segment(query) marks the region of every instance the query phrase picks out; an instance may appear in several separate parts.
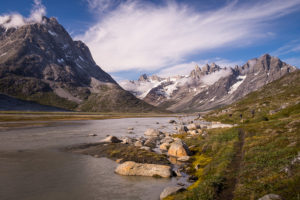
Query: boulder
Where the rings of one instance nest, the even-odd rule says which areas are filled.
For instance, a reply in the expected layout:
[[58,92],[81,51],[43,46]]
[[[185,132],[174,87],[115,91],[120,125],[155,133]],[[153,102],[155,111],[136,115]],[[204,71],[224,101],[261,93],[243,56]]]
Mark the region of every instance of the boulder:
[[168,143],[165,143],[161,144],[159,148],[161,149],[159,150],[162,150],[167,151],[170,146],[170,144]]
[[259,200],[282,200],[284,199],[280,196],[275,194],[268,194],[258,199]]
[[170,156],[177,157],[187,156],[191,155],[191,153],[189,149],[185,143],[181,140],[180,139],[176,139],[171,145],[168,151],[168,155]]
[[156,129],[147,129],[144,134],[146,136],[158,137],[161,133],[162,134],[161,132]]
[[171,172],[171,167],[166,165],[147,164],[137,163],[131,161],[127,161],[117,167],[115,171],[117,174],[131,176],[149,176],[162,177],[166,178],[171,177],[172,173]]
[[138,147],[142,147],[143,145],[143,143],[142,142],[138,140],[138,142],[137,140],[134,144],[134,146]]
[[114,136],[109,136],[104,139],[99,142],[113,143],[118,143],[123,142],[116,137]]
[[165,188],[161,194],[160,195],[160,200],[164,199],[165,198],[170,195],[174,194],[178,192],[184,191],[185,189],[185,188],[178,186],[172,186]]

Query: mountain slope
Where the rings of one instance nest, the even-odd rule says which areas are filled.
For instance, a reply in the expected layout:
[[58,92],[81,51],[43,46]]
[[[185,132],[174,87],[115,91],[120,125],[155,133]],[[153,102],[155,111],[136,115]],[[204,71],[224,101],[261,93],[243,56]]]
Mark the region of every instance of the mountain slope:
[[[173,111],[180,112],[191,112],[208,110],[231,104],[232,103],[249,93],[258,89],[270,82],[274,81],[288,73],[295,71],[296,68],[285,63],[275,57],[266,54],[258,58],[250,60],[242,66],[237,66],[234,68],[222,68],[216,64],[206,65],[201,68],[197,66],[195,68],[188,76],[181,76],[166,78],[162,78],[155,76],[148,77],[145,75],[137,81],[125,82],[121,83],[122,87],[130,91],[138,97],[153,105]],[[143,95],[138,95],[140,93]]]
[[198,180],[183,193],[177,194],[165,199],[200,199],[204,200],[215,199],[226,199],[241,200],[258,199],[268,194],[273,194],[280,195],[282,199],[297,200],[299,196],[300,178],[300,77],[300,71],[299,70],[286,75],[279,79],[264,86],[260,89],[249,94],[235,103],[202,116],[206,121],[220,121],[224,123],[237,124],[232,128],[207,129],[207,137],[200,136],[189,136],[189,138],[182,135],[187,145],[194,145],[193,151],[195,152],[189,167],[192,174],[197,176]]
[[[95,63],[87,46],[80,41],[73,41],[64,28],[59,24],[55,18],[48,18],[44,17],[42,23],[26,24],[20,27],[6,29],[0,25],[0,93],[24,100],[34,101],[38,103],[70,110],[99,111],[123,111],[130,112],[130,108],[137,109],[143,104],[140,110],[147,111],[157,110],[156,108],[141,101],[128,92],[124,91],[114,80]],[[114,103],[115,100],[107,99],[94,101],[95,97],[104,94],[106,98],[118,97],[118,104]],[[86,104],[92,100],[102,106],[95,105],[90,109]]]

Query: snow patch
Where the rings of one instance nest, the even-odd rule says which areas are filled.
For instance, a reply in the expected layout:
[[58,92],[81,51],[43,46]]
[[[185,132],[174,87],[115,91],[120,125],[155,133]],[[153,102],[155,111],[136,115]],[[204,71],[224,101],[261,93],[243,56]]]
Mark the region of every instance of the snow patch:
[[84,63],[86,61],[80,56],[79,55],[80,61],[81,59]]
[[209,101],[211,102],[215,100],[216,96],[215,96]]
[[247,76],[246,75],[244,76],[238,76],[237,79],[238,81],[233,85],[231,87],[228,93],[229,94],[231,94],[238,89],[239,86],[243,83]]
[[64,62],[64,59],[62,58],[56,60],[60,63],[60,64]]
[[53,32],[55,31],[48,30],[48,33],[52,35],[53,36],[57,36],[57,33]]
[[1,54],[0,57],[4,56],[8,53],[4,52],[6,53]]

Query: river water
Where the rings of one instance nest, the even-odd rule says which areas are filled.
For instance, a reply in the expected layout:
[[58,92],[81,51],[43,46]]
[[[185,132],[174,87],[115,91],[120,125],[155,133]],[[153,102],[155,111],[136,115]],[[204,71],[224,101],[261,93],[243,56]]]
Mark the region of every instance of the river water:
[[[177,184],[176,178],[171,179],[131,176],[121,176],[114,173],[117,163],[106,158],[96,158],[89,156],[63,152],[60,149],[69,145],[90,142],[96,142],[106,137],[106,135],[125,136],[137,136],[142,135],[147,128],[159,128],[164,131],[169,132],[173,132],[173,127],[167,122],[172,118],[129,118],[125,119],[92,120],[68,122],[56,122],[44,127],[35,127],[0,131],[0,199],[3,200],[64,200],[68,199],[77,200],[90,200],[123,199],[133,200],[137,199],[154,200],[159,199],[159,196],[164,187]],[[134,127],[134,134],[127,135],[127,127]],[[88,134],[97,134],[97,137],[89,137]]]

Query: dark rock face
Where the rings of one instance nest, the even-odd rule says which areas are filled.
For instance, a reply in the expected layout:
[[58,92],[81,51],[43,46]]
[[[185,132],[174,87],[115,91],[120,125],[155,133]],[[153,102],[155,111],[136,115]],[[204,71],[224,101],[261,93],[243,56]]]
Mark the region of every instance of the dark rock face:
[[[210,110],[221,106],[230,104],[250,93],[273,81],[278,79],[287,74],[297,70],[296,68],[285,63],[275,57],[266,54],[258,58],[252,59],[242,66],[237,66],[234,68],[222,68],[215,64],[206,65],[201,68],[197,66],[195,68],[187,77],[182,76],[178,79],[170,78],[166,79],[148,92],[143,99],[150,104],[176,112],[190,112]],[[172,91],[169,90],[171,86],[174,87]],[[150,78],[146,76],[146,81]]]
[[[110,75],[105,72],[95,63],[87,46],[82,41],[74,41],[63,27],[59,24],[55,18],[50,18],[43,17],[43,23],[28,24],[17,28],[4,29],[0,25],[0,93],[25,100],[32,100],[38,103],[73,110],[81,110],[83,104],[86,104],[90,98],[94,99],[97,95],[105,93],[107,98],[113,97],[116,93],[119,98],[118,108],[108,100],[104,103],[93,101],[102,105],[100,106],[94,105],[93,111],[123,111],[123,107],[119,105],[126,104],[126,109],[130,110],[130,106],[135,109],[144,103],[144,111],[152,110],[155,108],[137,99],[131,94],[125,91],[114,81]],[[87,107],[85,105],[85,111],[90,111]],[[124,102],[121,101],[124,97]]]

